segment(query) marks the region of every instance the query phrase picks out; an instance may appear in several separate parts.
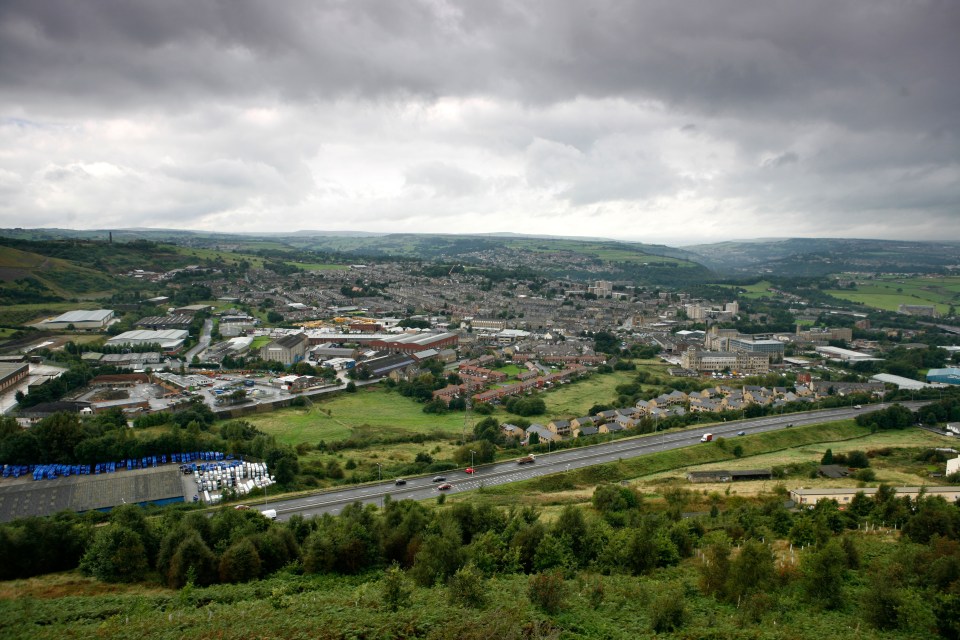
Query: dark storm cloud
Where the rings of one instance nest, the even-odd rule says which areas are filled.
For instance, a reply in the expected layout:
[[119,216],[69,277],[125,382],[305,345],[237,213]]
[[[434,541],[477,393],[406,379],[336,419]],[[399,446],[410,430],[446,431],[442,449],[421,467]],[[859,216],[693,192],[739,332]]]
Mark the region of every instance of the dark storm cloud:
[[[168,209],[179,219],[242,212],[250,228],[271,223],[277,206],[293,212],[357,210],[370,219],[413,219],[424,211],[464,211],[485,211],[512,206],[531,215],[597,215],[612,236],[639,210],[658,213],[676,206],[676,225],[720,220],[778,227],[788,217],[806,236],[861,229],[871,220],[883,233],[926,214],[960,237],[955,204],[960,176],[960,88],[954,68],[960,57],[960,3],[945,0],[777,1],[754,3],[726,0],[636,2],[561,0],[408,1],[8,0],[0,4],[0,146],[0,176],[7,202],[0,204],[0,224],[21,212],[55,222],[57,210],[81,217],[119,203],[142,223]],[[506,209],[498,223],[507,231],[518,219]],[[150,202],[137,200],[144,185],[152,185]]]
[[90,103],[109,108],[114,99],[175,104],[195,96],[276,94],[306,99],[331,99],[347,95],[378,97],[402,95],[496,95],[534,104],[583,97],[629,96],[652,99],[702,112],[746,111],[769,120],[785,117],[856,119],[861,125],[902,118],[914,121],[922,114],[930,129],[956,124],[960,83],[946,82],[957,59],[960,4],[952,2],[647,2],[641,3],[560,1],[518,2],[269,2],[136,1],[106,2],[12,0],[0,8],[0,83],[26,100],[68,92]]

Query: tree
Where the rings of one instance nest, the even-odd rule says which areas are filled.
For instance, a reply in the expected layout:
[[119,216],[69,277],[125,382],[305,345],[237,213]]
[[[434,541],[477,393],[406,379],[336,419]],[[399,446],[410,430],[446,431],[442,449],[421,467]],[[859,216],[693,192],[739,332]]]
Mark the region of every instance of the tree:
[[81,561],[80,568],[82,572],[105,582],[134,582],[142,580],[149,569],[146,551],[140,536],[129,528],[115,525],[110,525],[97,533],[92,544]]
[[834,463],[834,459],[832,449],[828,448],[824,454],[821,460],[821,465],[830,465]]
[[838,609],[844,604],[843,585],[847,571],[847,555],[838,540],[834,538],[821,551],[805,555],[802,560],[802,568],[804,576],[804,589],[807,596],[810,600],[821,603],[826,609]]
[[188,577],[193,576],[197,585],[207,585],[213,583],[217,574],[216,569],[216,557],[196,531],[190,531],[176,549],[171,559],[167,579],[168,585],[172,588],[180,588],[188,582]]
[[261,563],[259,555],[252,541],[248,538],[243,538],[225,551],[220,559],[219,568],[219,575],[221,582],[233,583],[250,581],[260,577]]
[[732,601],[753,593],[771,591],[774,585],[775,572],[773,555],[768,545],[754,540],[748,540],[743,546],[739,555],[731,562],[728,583],[728,596]]

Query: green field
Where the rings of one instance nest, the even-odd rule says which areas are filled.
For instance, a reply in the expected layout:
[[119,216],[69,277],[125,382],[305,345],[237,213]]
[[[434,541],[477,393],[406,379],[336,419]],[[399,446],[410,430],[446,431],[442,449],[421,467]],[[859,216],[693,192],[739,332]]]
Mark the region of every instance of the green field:
[[583,416],[589,408],[596,404],[610,403],[616,399],[615,387],[633,381],[636,374],[630,371],[616,371],[609,374],[594,374],[587,378],[569,384],[563,385],[543,395],[547,408],[547,415],[536,418],[539,421],[557,419],[566,419]]
[[513,378],[519,373],[526,371],[527,369],[513,364],[509,364],[494,370],[506,374],[508,377]]
[[[344,439],[354,434],[361,435],[365,433],[389,436],[404,434],[442,432],[451,436],[460,436],[464,426],[464,412],[453,412],[443,415],[425,414],[422,410],[422,405],[397,393],[389,393],[379,388],[365,388],[354,394],[345,393],[326,401],[316,402],[310,408],[291,408],[245,418],[259,429],[276,437],[281,442],[294,445],[304,442],[315,444],[321,440],[327,441]],[[482,417],[471,414],[468,430]]]
[[249,348],[249,351],[253,352],[257,350],[270,343],[273,340],[268,336],[259,336],[254,338]]
[[263,259],[255,256],[214,249],[187,247],[176,247],[176,251],[181,254],[188,257],[194,257],[202,259],[217,260],[230,264],[235,264],[245,261],[255,268],[262,268],[263,263]]
[[728,288],[736,290],[739,297],[750,299],[759,299],[765,297],[772,297],[776,295],[768,290],[773,285],[767,281],[761,281],[757,283],[749,285],[738,285],[718,284],[710,285]]
[[303,269],[307,271],[319,271],[342,270],[348,269],[349,265],[316,263],[305,263],[290,261],[285,261],[284,264],[285,264]]
[[932,276],[905,278],[885,277],[858,282],[856,289],[835,289],[826,291],[830,296],[878,309],[896,312],[900,304],[915,305],[934,305],[941,314],[947,314],[951,305],[956,305],[960,300],[960,277],[945,277]]

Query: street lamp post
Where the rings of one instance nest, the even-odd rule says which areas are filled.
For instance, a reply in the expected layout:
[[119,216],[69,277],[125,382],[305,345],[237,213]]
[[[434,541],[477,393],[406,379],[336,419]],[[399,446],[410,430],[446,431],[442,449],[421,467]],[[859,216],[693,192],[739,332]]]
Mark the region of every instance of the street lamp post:
[[474,456],[476,452],[472,450],[471,451],[471,468],[473,468],[474,464]]
[[[378,483],[382,481],[382,467],[381,463],[376,463],[376,464],[378,468]],[[381,509],[383,506],[383,492],[382,491],[380,496],[381,498],[380,503]]]

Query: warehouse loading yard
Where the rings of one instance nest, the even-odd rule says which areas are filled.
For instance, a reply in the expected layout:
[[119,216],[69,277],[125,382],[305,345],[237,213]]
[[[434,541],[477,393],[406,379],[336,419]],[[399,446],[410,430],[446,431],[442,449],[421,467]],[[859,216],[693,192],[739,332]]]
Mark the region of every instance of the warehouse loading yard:
[[79,475],[35,482],[29,475],[18,478],[8,478],[0,481],[0,522],[6,522],[23,517],[51,515],[63,510],[81,512],[93,510],[105,510],[126,503],[146,504],[150,503],[159,505],[190,500],[197,493],[196,486],[191,477],[181,474],[178,465],[171,464],[163,466],[104,475]]

